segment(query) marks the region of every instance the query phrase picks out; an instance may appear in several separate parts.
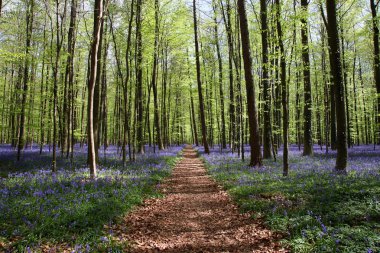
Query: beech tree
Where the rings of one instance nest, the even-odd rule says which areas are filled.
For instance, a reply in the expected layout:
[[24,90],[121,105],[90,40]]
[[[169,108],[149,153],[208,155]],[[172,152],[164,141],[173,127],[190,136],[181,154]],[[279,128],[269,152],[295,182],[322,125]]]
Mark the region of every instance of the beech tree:
[[21,105],[20,124],[18,141],[17,160],[20,160],[21,156],[21,152],[25,145],[24,140],[25,118],[25,111],[28,89],[29,75],[30,55],[29,55],[31,44],[33,28],[34,6],[34,0],[27,1],[26,24],[26,36],[25,53],[26,57],[25,58],[23,78],[22,98]]
[[341,56],[339,46],[339,37],[337,20],[336,13],[336,4],[335,0],[326,0],[328,32],[328,40],[331,53],[333,61],[330,62],[331,69],[335,90],[336,111],[337,123],[337,156],[335,169],[340,173],[345,173],[347,164],[347,138],[345,97],[341,61]]
[[66,144],[66,157],[68,158],[71,152],[71,160],[73,157],[73,151],[75,139],[74,138],[74,128],[75,124],[73,123],[74,119],[74,69],[75,47],[76,40],[77,12],[77,7],[78,3],[77,0],[71,0],[70,20],[67,41],[67,54],[68,52],[65,74],[64,86],[65,84],[64,93],[68,95],[64,97],[64,102],[63,109],[65,113],[63,118],[66,118],[66,122],[63,120],[65,124],[64,128],[65,130],[63,134]]
[[283,35],[281,21],[281,5],[280,0],[276,0],[275,5],[276,3],[276,20],[278,39],[280,54],[280,62],[281,74],[280,81],[281,79],[282,101],[282,108],[283,110],[282,115],[282,119],[283,127],[282,125],[283,135],[283,144],[284,148],[283,153],[283,175],[286,176],[288,175],[289,166],[288,161],[288,138],[289,132],[288,134],[289,121],[288,117],[289,113],[288,104],[288,91],[286,69],[286,59],[284,46],[283,41]]
[[136,5],[136,63],[136,112],[137,116],[136,123],[137,127],[136,131],[137,135],[136,134],[137,142],[137,151],[140,153],[144,153],[144,149],[143,126],[144,125],[143,118],[144,120],[143,113],[143,83],[142,54],[142,39],[141,24],[142,20],[141,15],[142,0],[137,0]]
[[234,147],[236,131],[235,114],[235,96],[234,87],[233,60],[234,54],[233,37],[233,33],[231,23],[231,9],[230,0],[226,0],[226,7],[224,8],[223,0],[220,3],[226,32],[227,36],[228,52],[228,62],[229,84],[229,139],[229,143],[234,152],[235,146]]
[[302,51],[303,70],[304,86],[304,144],[303,155],[313,155],[312,126],[312,104],[311,87],[310,66],[309,45],[308,38],[309,34],[308,30],[309,30],[307,18],[308,16],[308,10],[309,0],[301,0],[301,5],[305,13],[302,14],[301,23],[301,29]]
[[198,36],[197,17],[196,4],[196,0],[193,0],[193,8],[194,30],[194,35],[195,49],[196,67],[197,83],[198,87],[199,107],[201,121],[202,135],[202,140],[206,154],[209,154],[209,150],[207,138],[206,119],[205,121],[204,106],[202,88],[201,74],[200,61],[199,57],[200,57],[199,49]]
[[263,112],[264,116],[264,120],[263,143],[263,158],[267,159],[272,157],[271,148],[271,121],[270,117],[271,113],[270,106],[271,103],[269,93],[270,95],[269,86],[269,75],[268,71],[269,67],[268,58],[268,35],[267,12],[267,0],[260,0],[261,27],[262,52],[262,84],[264,105]]
[[94,20],[92,41],[91,48],[91,59],[90,72],[88,86],[88,137],[89,159],[90,171],[91,177],[95,178],[97,175],[96,150],[95,152],[96,147],[94,129],[94,93],[95,85],[97,74],[97,66],[99,45],[101,34],[101,24],[103,17],[103,0],[95,0],[94,11]]
[[261,159],[262,159],[261,153],[259,132],[258,128],[257,115],[256,102],[254,85],[253,81],[252,66],[252,60],[251,55],[249,34],[247,18],[246,14],[245,1],[243,0],[238,0],[237,4],[239,16],[241,33],[242,50],[243,54],[244,68],[246,87],[248,108],[249,126],[250,138],[251,154],[251,158],[250,165],[252,166],[261,165],[262,163]]
[[155,32],[153,60],[153,65],[152,76],[151,85],[153,89],[154,99],[154,120],[155,128],[157,133],[156,135],[157,143],[159,150],[160,150],[164,149],[161,136],[161,131],[159,113],[158,99],[157,82],[157,74],[158,52],[159,30],[159,4],[158,0],[155,0]]
[[[288,173],[288,146],[296,144],[302,155],[313,155],[313,141],[326,153],[339,148],[339,155],[345,152],[341,142],[341,98],[344,102],[347,149],[364,144],[376,148],[379,141],[379,109],[378,86],[379,68],[378,1],[366,0],[349,0],[336,3],[336,16],[343,88],[339,87],[341,81],[336,78],[336,55],[332,47],[330,23],[326,10],[326,2],[305,0],[299,1],[245,1],[246,25],[241,15],[242,3],[230,0],[192,1],[147,0],[103,1],[96,60],[94,60],[92,23],[94,14],[87,0],[34,1],[30,0],[18,4],[13,0],[2,4],[0,28],[2,42],[0,46],[0,142],[11,144],[16,159],[23,160],[22,151],[37,144],[41,155],[51,155],[53,171],[62,160],[69,159],[74,163],[76,144],[87,151],[90,165],[92,153],[90,138],[90,119],[92,114],[95,160],[102,164],[107,158],[108,146],[115,145],[124,165],[135,160],[137,154],[151,149],[158,153],[170,146],[185,143],[205,146],[205,151],[235,152],[243,161],[248,151],[247,144],[252,145],[251,165],[259,165],[262,159],[284,161],[284,176]],[[91,82],[96,71],[93,93]]]
[[213,0],[214,22],[215,23],[214,28],[215,45],[216,47],[218,61],[219,79],[219,90],[220,104],[221,130],[220,128],[221,134],[221,144],[223,149],[227,149],[226,130],[226,123],[225,114],[224,110],[225,106],[223,82],[223,65],[220,47],[218,26],[217,15],[217,5],[216,0]]
[[380,90],[380,57],[379,36],[379,31],[378,22],[377,9],[379,5],[379,1],[371,0],[370,0],[370,4],[372,17],[373,35],[374,57],[374,79],[376,87],[377,93],[377,115],[376,119],[377,127],[377,144],[380,144]]

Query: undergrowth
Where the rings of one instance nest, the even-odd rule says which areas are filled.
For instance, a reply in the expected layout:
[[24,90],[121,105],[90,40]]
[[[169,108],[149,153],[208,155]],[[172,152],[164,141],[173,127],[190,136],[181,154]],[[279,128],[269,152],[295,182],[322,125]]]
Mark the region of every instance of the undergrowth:
[[161,180],[170,175],[171,169],[178,158],[173,154],[166,154],[161,156],[155,155],[147,155],[133,163],[128,163],[125,167],[111,159],[100,166],[97,179],[90,179],[88,168],[67,169],[62,168],[55,174],[43,169],[27,172],[9,173],[6,178],[0,179],[0,251],[25,252],[38,252],[40,248],[49,245],[58,245],[64,243],[72,246],[74,252],[112,251],[116,252],[122,247],[106,240],[107,233],[104,228],[118,222],[118,218],[127,213],[132,207],[141,203],[146,198],[161,196],[156,187]]
[[365,155],[358,156],[350,159],[349,172],[347,176],[337,175],[331,172],[333,167],[334,159],[330,156],[317,155],[311,158],[292,153],[290,160],[290,174],[287,178],[282,177],[281,165],[282,161],[275,162],[271,160],[265,161],[265,167],[259,168],[252,168],[232,154],[215,152],[204,156],[210,174],[226,188],[238,204],[243,212],[251,212],[254,217],[262,217],[269,227],[280,232],[285,235],[284,242],[295,252],[365,252],[369,253],[380,252],[380,175],[379,156]]

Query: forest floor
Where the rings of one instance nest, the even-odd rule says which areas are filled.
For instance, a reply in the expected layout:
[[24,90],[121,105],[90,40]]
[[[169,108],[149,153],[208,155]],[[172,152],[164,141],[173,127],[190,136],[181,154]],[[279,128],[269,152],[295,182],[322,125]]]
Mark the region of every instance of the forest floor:
[[238,208],[232,201],[225,191],[223,191],[207,173],[203,163],[197,156],[197,152],[189,145],[183,151],[183,158],[175,167],[171,177],[163,182],[160,186],[161,192],[165,194],[164,199],[150,199],[124,218],[124,222],[117,224],[112,228],[116,237],[125,237],[129,243],[130,251],[135,252],[245,252],[288,252],[279,244],[280,236],[264,227],[261,220],[251,218],[249,214],[240,214]]
[[[262,168],[250,167],[236,152],[232,154],[231,149],[220,150],[218,146],[210,149],[210,154],[205,154],[202,147],[197,151],[201,154],[208,172],[228,193],[239,207],[240,211],[249,213],[263,220],[264,224],[273,231],[278,231],[286,235],[282,241],[283,245],[290,248],[292,252],[380,252],[380,148],[367,145],[354,146],[349,149],[349,156],[347,169],[348,174],[344,176],[333,172],[336,156],[336,151],[327,150],[318,146],[314,146],[314,156],[310,157],[302,156],[302,150],[295,145],[291,145],[289,155],[289,177],[282,177],[282,150],[278,151],[277,162],[273,159],[266,159]],[[245,147],[245,155],[249,158],[249,147]]]
[[164,151],[154,152],[153,148],[145,146],[146,153],[137,155],[135,162],[128,162],[123,166],[119,149],[115,146],[111,146],[104,152],[100,153],[100,159],[98,169],[98,178],[89,180],[89,172],[86,162],[86,149],[76,146],[74,156],[73,163],[61,156],[57,157],[57,173],[52,174],[50,169],[51,157],[48,147],[44,148],[40,156],[38,146],[30,147],[23,152],[22,161],[17,162],[15,158],[15,150],[9,145],[0,145],[0,252],[123,252],[128,242],[112,236],[113,232],[110,228],[113,224],[117,223],[136,206],[142,204],[145,199],[162,197],[156,185],[171,175],[172,170],[179,159],[178,154],[184,147],[170,147]]
[[[145,146],[146,153],[136,155],[136,161],[123,164],[119,148],[112,145],[101,153],[97,179],[90,180],[86,162],[87,148],[76,146],[73,162],[60,156],[57,160],[58,172],[53,175],[50,170],[51,152],[46,146],[40,156],[38,146],[30,147],[24,151],[22,161],[15,161],[15,150],[9,145],[0,145],[0,252],[207,252],[285,252],[289,249],[293,252],[380,252],[380,148],[366,145],[350,147],[349,152],[348,175],[344,176],[332,173],[335,163],[336,151],[326,151],[315,145],[313,157],[304,157],[297,146],[291,144],[289,153],[290,173],[285,179],[282,175],[282,149],[278,153],[277,160],[271,159],[265,160],[263,168],[249,167],[247,162],[230,149],[222,149],[218,146],[211,147],[210,154],[205,154],[201,146],[195,150],[190,147],[174,146],[162,151],[156,151],[151,147]],[[249,157],[249,147],[245,147],[245,157]]]

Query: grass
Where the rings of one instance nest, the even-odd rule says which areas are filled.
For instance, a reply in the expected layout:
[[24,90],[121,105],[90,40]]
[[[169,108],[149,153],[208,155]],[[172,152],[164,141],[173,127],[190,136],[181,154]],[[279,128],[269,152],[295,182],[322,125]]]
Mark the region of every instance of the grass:
[[347,176],[338,175],[331,173],[335,156],[318,154],[311,158],[307,157],[302,157],[296,152],[291,153],[289,178],[282,177],[281,165],[282,161],[265,161],[265,168],[251,168],[234,155],[216,153],[205,157],[209,173],[226,188],[238,204],[243,212],[251,212],[254,217],[263,217],[267,225],[271,228],[285,234],[284,242],[295,252],[380,252],[380,170],[379,155],[358,151],[360,155],[351,154],[349,172]]
[[6,178],[0,179],[0,251],[8,249],[17,252],[28,252],[31,248],[34,252],[44,245],[53,245],[68,243],[74,248],[74,252],[87,252],[117,250],[120,246],[109,242],[105,228],[117,222],[119,217],[123,216],[133,207],[147,198],[161,196],[156,187],[161,180],[170,175],[172,167],[178,158],[173,153],[160,156],[148,154],[134,163],[129,163],[124,168],[119,161],[110,158],[100,166],[98,179],[93,180],[89,179],[88,168],[66,169],[62,168],[55,174],[51,174],[50,170],[39,169],[28,172],[9,173]]

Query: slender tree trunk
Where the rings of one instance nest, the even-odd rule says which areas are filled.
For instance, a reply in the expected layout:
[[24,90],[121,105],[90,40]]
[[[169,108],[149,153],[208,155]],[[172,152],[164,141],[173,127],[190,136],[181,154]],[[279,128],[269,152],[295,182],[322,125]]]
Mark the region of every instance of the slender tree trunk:
[[[47,85],[48,81],[48,77],[49,75],[48,73],[45,77],[45,71],[44,73],[45,67],[45,59],[46,39],[46,16],[45,14],[44,31],[43,37],[44,45],[43,61],[42,66],[42,72],[41,76],[42,76],[41,84],[41,88],[40,92],[41,96],[40,109],[40,154],[42,154],[45,136],[44,125],[45,110],[46,106],[47,96],[48,85],[45,86],[45,90],[44,89],[44,79]],[[49,69],[47,66],[47,70]],[[45,95],[44,92],[45,91]]]
[[170,100],[171,102],[172,93],[171,95],[172,90],[171,86],[172,82],[172,76],[171,74],[169,75],[168,88],[167,106],[167,108],[166,124],[167,134],[167,140],[168,146],[172,146],[173,134],[170,130],[170,120],[172,116],[172,110]]
[[[26,136],[25,149],[29,144],[31,149],[32,149],[33,141],[33,137],[34,127],[30,127],[34,125],[33,122],[34,121],[32,116],[33,114],[35,101],[36,85],[32,85],[33,89],[30,92],[30,98],[28,111],[27,120],[28,118],[27,125],[27,132]],[[31,84],[35,83],[36,71],[36,65],[35,60],[36,59],[32,58],[31,67],[31,71],[30,82]]]
[[[235,114],[235,132],[236,130],[234,147],[237,152],[239,158],[241,155],[241,149],[242,143],[241,139],[242,133],[242,109],[243,109],[241,93],[241,57],[240,50],[235,50],[233,59],[235,68],[235,82],[236,84],[234,88],[235,90],[235,104],[236,102],[235,109],[236,107]],[[235,19],[235,34],[240,35],[239,18],[236,14]],[[241,48],[240,36],[234,36],[234,48]]]
[[[122,153],[123,158],[123,163],[125,166],[126,158],[126,154],[127,136],[128,138],[128,142],[129,144],[131,143],[130,136],[129,115],[128,102],[129,101],[128,96],[128,87],[130,76],[130,66],[129,61],[130,53],[131,39],[132,31],[132,27],[134,12],[134,0],[132,0],[130,8],[131,8],[130,16],[129,20],[128,29],[127,42],[127,46],[125,54],[126,68],[126,77],[123,85],[124,107],[124,121],[123,144],[122,148],[123,154]],[[129,160],[131,160],[131,149],[130,144],[129,146]],[[121,76],[122,76],[122,72],[120,68],[119,71]],[[116,46],[116,41],[115,43],[115,48]]]
[[[336,150],[337,133],[336,118],[336,107],[335,86],[334,82],[330,82],[330,95],[329,93],[330,100],[330,136],[331,148],[332,150]],[[324,12],[322,7],[321,9],[321,14],[327,30],[327,33],[329,28]],[[331,50],[330,49],[328,50],[330,62],[334,61],[333,55]],[[332,75],[334,74],[330,72],[330,78],[333,79]]]
[[251,159],[250,166],[260,166],[262,162],[260,143],[259,129],[258,125],[256,104],[255,97],[255,92],[253,78],[252,69],[252,60],[251,56],[249,32],[244,0],[238,0],[237,3],[238,10],[240,21],[241,37],[244,66],[246,86],[247,99],[248,107],[248,113],[250,133]]
[[[152,88],[152,84],[149,81],[149,72],[147,68],[146,77],[147,78],[146,82],[148,85],[147,90],[147,95],[145,92],[143,96],[145,98],[147,97],[146,105],[145,110],[145,121],[144,125],[143,136],[145,136],[145,133],[148,132],[148,143],[149,147],[151,147],[152,141],[151,135],[150,120],[150,109]],[[150,86],[149,84],[150,83]]]
[[335,169],[341,173],[345,173],[347,164],[347,136],[345,104],[345,99],[343,79],[341,61],[341,56],[339,46],[339,37],[337,20],[336,15],[336,4],[335,0],[326,0],[327,11],[328,27],[328,39],[329,45],[334,61],[330,63],[331,67],[331,71],[333,76],[333,80],[335,87],[336,106],[337,126],[337,154],[336,165]]
[[66,158],[68,158],[71,150],[70,150],[73,144],[71,144],[70,133],[72,131],[73,125],[72,118],[73,118],[71,106],[74,90],[73,91],[74,77],[74,59],[75,53],[76,31],[76,20],[77,4],[77,0],[71,0],[71,6],[70,21],[68,35],[68,47],[67,51],[68,53],[66,66],[65,79],[65,86],[68,86],[68,95],[67,97],[68,101],[68,105],[64,111],[67,122],[65,135],[67,136]]
[[101,34],[101,25],[103,17],[103,0],[95,0],[94,12],[94,16],[93,37],[91,48],[91,52],[90,73],[88,87],[88,140],[89,156],[90,174],[92,178],[95,178],[97,174],[96,166],[96,146],[94,132],[94,91],[97,74],[98,54],[100,40]]
[[364,141],[367,146],[369,143],[369,139],[368,135],[369,131],[368,132],[367,115],[367,108],[364,91],[364,81],[363,76],[361,63],[359,58],[359,78],[361,86],[361,91],[363,106],[363,113],[364,131]]
[[217,53],[218,60],[219,80],[219,92],[220,102],[221,132],[221,145],[222,149],[226,149],[227,148],[226,135],[226,128],[224,106],[224,101],[223,80],[223,67],[220,49],[219,40],[218,24],[217,19],[216,5],[213,1],[214,19],[214,32],[215,42]]
[[[168,71],[168,46],[166,41],[165,46],[162,50],[163,59],[162,60],[162,102],[161,100],[162,105],[161,107],[162,109],[161,114],[162,112],[162,116],[163,136],[163,144],[165,148],[167,148],[169,144],[169,135],[168,124],[167,95],[167,91]],[[193,120],[194,118],[194,111],[192,111],[193,115]]]
[[[4,75],[3,92],[2,105],[1,122],[1,126],[2,126],[0,139],[0,143],[5,143],[8,141],[5,139],[6,127],[3,126],[5,126],[7,125],[5,115],[5,105],[8,104],[7,99],[8,99],[7,94],[6,85],[7,87],[7,78],[8,66],[6,66],[4,71]],[[45,65],[43,60],[42,68],[43,70]],[[43,87],[43,85],[40,86]],[[42,82],[43,84],[43,81]]]
[[[25,117],[25,109],[27,100],[29,72],[29,65],[30,57],[29,53],[30,51],[31,43],[33,28],[34,6],[34,0],[30,0],[27,4],[26,25],[26,45],[25,51],[26,55],[25,62],[23,77],[23,88],[21,105],[20,124],[18,139],[17,161],[19,161],[21,157],[21,152],[24,147],[24,139]],[[21,75],[21,72],[18,74]]]
[[189,105],[189,110],[190,114],[189,121],[191,129],[191,143],[194,144],[195,142],[194,128],[193,121],[193,116],[191,112],[191,105]]
[[137,117],[137,127],[136,131],[137,135],[137,151],[140,153],[144,153],[144,147],[143,124],[143,93],[142,95],[143,90],[142,83],[143,83],[142,76],[142,43],[141,20],[142,22],[141,14],[142,0],[137,0],[136,19],[136,54],[137,52],[136,59],[136,95],[137,105],[136,109]]
[[286,78],[286,65],[285,52],[283,42],[283,38],[281,22],[280,17],[281,19],[281,7],[280,0],[276,0],[276,16],[277,26],[278,40],[280,52],[281,79],[282,99],[282,106],[283,112],[282,117],[283,129],[283,143],[284,147],[283,154],[283,176],[287,176],[289,171],[288,156],[288,124],[289,126],[288,117],[289,112],[288,105],[288,95],[287,90],[288,90]]
[[152,81],[151,79],[152,84],[154,99],[154,122],[157,134],[156,134],[158,149],[160,150],[164,149],[162,140],[160,124],[158,99],[157,84],[157,74],[158,56],[158,52],[159,30],[159,4],[158,0],[155,0],[155,36],[154,49],[153,62]]
[[[127,135],[128,133],[128,150],[129,160],[131,161],[133,160],[133,156],[132,151],[133,151],[134,139],[132,135],[131,127],[128,123]],[[132,122],[132,115],[133,115],[132,111],[133,105],[132,107],[132,102],[133,86],[129,84],[128,106],[128,112],[127,118],[129,122]],[[128,67],[132,65],[133,57],[130,57],[127,70],[129,70],[129,71],[128,72],[129,77],[131,80],[132,72],[128,69],[130,68]],[[126,82],[127,87],[126,88],[128,91],[128,86]],[[126,57],[128,56],[126,53]]]
[[358,109],[357,103],[358,103],[357,99],[358,95],[357,93],[356,74],[356,58],[357,60],[356,52],[356,48],[354,48],[354,57],[352,78],[353,86],[354,105],[355,122],[356,138],[355,143],[358,145],[360,145],[360,134],[359,130]]
[[[319,85],[319,79],[317,75],[315,75],[314,88],[315,86],[315,101],[316,121],[317,125],[316,129],[317,135],[317,142],[320,147],[321,152],[323,149],[322,139],[322,135],[323,129],[322,131],[321,116],[321,110],[320,90],[318,89]],[[314,69],[315,73],[319,73],[317,71],[317,64],[315,64],[314,65]],[[317,62],[312,52],[314,63],[318,63]]]
[[[347,142],[349,149],[351,146],[351,132],[350,123],[351,123],[349,110],[348,93],[347,66],[345,54],[345,44],[344,35],[343,24],[340,24],[340,35],[341,39],[342,65],[343,79],[345,96],[346,116],[347,124],[346,122],[347,130]],[[343,14],[341,18],[341,23],[343,23]]]
[[298,70],[298,64],[296,61],[296,94],[295,98],[296,102],[296,121],[296,128],[297,142],[299,152],[301,149],[302,136],[301,129],[302,131],[301,122],[301,107],[300,103],[301,97],[299,89],[300,85],[300,73]]
[[262,79],[261,79],[263,91],[264,108],[263,117],[264,115],[263,149],[263,158],[268,159],[272,158],[271,147],[271,119],[270,117],[271,113],[270,104],[271,106],[269,87],[269,73],[268,69],[269,65],[268,58],[268,34],[267,11],[267,0],[260,0],[261,31],[262,51]]
[[[298,66],[298,61],[296,56],[295,59],[295,80],[296,84],[295,105],[295,111],[296,111],[295,115],[295,119],[296,139],[298,150],[301,151],[301,143],[302,139],[301,128],[301,118],[300,97],[300,93],[299,89],[300,85],[300,72]],[[293,25],[293,42],[294,48],[296,48],[297,40],[297,29],[296,20],[294,20]],[[293,7],[294,15],[299,15],[297,12],[297,1],[293,0]]]
[[[99,121],[99,138],[98,142],[103,144],[103,147],[104,155],[106,154],[106,150],[108,146],[107,139],[107,74],[108,70],[106,69],[107,67],[107,60],[108,50],[109,44],[108,39],[105,39],[105,45],[104,49],[102,53],[102,72],[100,84],[100,100]],[[106,26],[105,33],[107,33],[107,27],[109,26]]]
[[191,110],[192,118],[193,122],[194,132],[195,145],[198,146],[199,146],[198,135],[196,121],[195,109],[193,96],[192,94],[192,90],[190,86],[190,92],[191,106]]
[[303,65],[304,89],[304,146],[303,155],[308,156],[313,154],[312,128],[312,100],[311,91],[310,68],[309,46],[308,37],[308,23],[307,19],[308,13],[308,0],[301,0],[301,5],[306,13],[302,16],[301,21],[302,25],[301,26],[302,53]]
[[[100,110],[101,100],[100,96],[102,69],[102,61],[103,39],[104,27],[105,27],[104,23],[104,19],[102,17],[101,21],[100,28],[100,32],[97,60],[96,80],[95,81],[94,94],[93,117],[94,121],[93,122],[94,131],[95,145],[95,158],[97,162],[99,158],[99,157],[98,153],[100,144]],[[103,9],[105,9],[105,4],[107,0],[103,0]],[[103,12],[102,16],[105,14]]]
[[[12,147],[17,148],[18,150],[19,138],[19,123],[20,117],[18,117],[17,112],[18,107],[21,102],[22,105],[22,94],[24,94],[20,92],[23,87],[22,86],[23,69],[24,63],[20,63],[18,64],[17,77],[14,85],[15,87],[12,92],[13,85],[11,85],[11,89],[13,96],[12,110],[11,119],[11,129]],[[14,74],[15,71],[14,70],[12,74]],[[20,156],[21,154],[21,149],[20,151]],[[21,97],[20,95],[19,93],[21,93]]]
[[207,130],[204,111],[204,104],[202,91],[201,72],[200,66],[198,37],[197,19],[196,4],[196,0],[193,0],[193,8],[194,30],[195,49],[196,59],[197,80],[198,88],[199,103],[200,111],[201,124],[202,132],[202,138],[205,151],[206,154],[209,154],[209,148],[207,140]]
[[377,115],[376,120],[377,130],[377,140],[374,141],[378,144],[380,144],[380,56],[379,35],[379,29],[378,24],[377,9],[379,2],[380,1],[370,0],[372,18],[373,32],[374,55],[374,79],[376,84],[377,96]]
[[[120,52],[117,46],[116,38],[113,25],[113,18],[109,15],[110,29],[114,46],[115,57],[117,70],[117,76],[119,80],[123,83],[123,97],[124,105],[123,103],[124,117],[124,123],[123,136],[122,151],[122,155],[123,165],[125,165],[126,159],[126,154],[127,130],[128,124],[126,127],[125,122],[127,121],[126,114],[127,116],[128,102],[127,103],[128,99],[126,88],[127,87],[124,82],[124,77],[123,73],[121,69],[121,62],[120,58],[119,53]],[[127,41],[127,50],[129,50],[129,45]],[[126,74],[128,77],[129,72],[127,69]],[[103,75],[106,74],[103,67]],[[126,58],[127,62],[127,66],[128,64],[128,57]],[[129,33],[131,31],[128,31],[128,35]],[[103,78],[104,80],[104,75]]]
[[[337,124],[336,119],[337,121],[336,112],[336,107],[335,88],[334,83],[331,83],[330,86],[330,125],[331,123],[330,130],[331,148],[332,150],[336,150],[337,146]],[[331,62],[332,57],[329,57]]]
[[[85,97],[87,89],[89,84],[91,68],[91,51],[88,55],[87,60],[87,66],[86,83],[83,87],[82,97],[82,101],[85,101]],[[84,124],[85,110],[85,102],[83,102],[81,110],[81,118],[80,123],[81,121],[81,127],[80,132],[82,137],[84,135],[83,130],[85,123]],[[85,141],[83,137],[81,139],[81,147],[83,147]],[[88,156],[88,163],[89,165],[89,161],[90,155],[89,155]],[[87,121],[87,126],[88,124],[88,119]],[[87,129],[86,132],[88,132]],[[88,109],[88,104],[87,107]],[[88,125],[87,128],[88,130]],[[87,116],[88,118],[88,115]],[[88,153],[89,154],[89,151]]]
[[[237,110],[238,113],[236,121],[238,122],[237,127],[238,125],[239,132],[238,137],[239,149],[238,153],[241,153],[241,157],[242,161],[245,161],[244,137],[244,128],[243,111],[244,107],[243,102],[242,88],[241,81],[241,51],[237,50],[235,58],[236,77],[237,79],[237,99],[236,99],[238,103]],[[238,34],[240,33],[240,29],[239,18],[237,15],[235,20],[236,26],[236,33]],[[237,48],[241,48],[241,38],[237,35],[236,42],[236,46]]]
[[208,75],[207,69],[206,66],[206,57],[204,52],[202,43],[200,43],[200,53],[202,56],[203,69],[204,69],[203,73],[205,82],[205,89],[204,89],[206,93],[205,100],[205,106],[207,113],[205,114],[206,122],[206,129],[208,130],[206,138],[208,140],[208,144],[212,146],[213,144],[213,134],[212,105],[211,101],[212,95],[212,85],[213,81],[212,78],[212,74]]
[[228,52],[229,56],[228,60],[229,70],[229,101],[230,99],[229,108],[229,138],[230,146],[234,153],[235,147],[234,147],[236,131],[235,114],[235,102],[234,87],[233,64],[233,57],[234,51],[232,34],[231,21],[231,13],[230,0],[226,0],[226,9],[227,15],[225,13],[222,1],[221,0],[221,5],[224,23],[225,23],[225,27],[227,34]]
[[326,62],[325,43],[325,31],[323,26],[321,29],[321,31],[322,49],[321,62],[323,79],[324,89],[325,96],[324,97],[325,120],[325,143],[326,153],[328,153],[329,145],[329,134],[330,124],[329,120],[331,112],[331,111],[329,107],[329,101],[330,97],[329,90],[328,79],[326,74],[327,72]]
[[[62,40],[63,31],[63,25],[64,19],[66,12],[66,1],[64,5],[64,10],[63,14],[59,14],[59,3],[57,0],[56,4],[55,15],[56,15],[55,24],[56,29],[55,52],[55,58],[53,68],[53,126],[53,148],[52,171],[56,173],[56,148],[59,143],[57,143],[58,125],[59,117],[58,94],[59,70],[60,59],[63,39]],[[52,40],[53,43],[53,38]],[[52,36],[53,37],[53,33]]]

